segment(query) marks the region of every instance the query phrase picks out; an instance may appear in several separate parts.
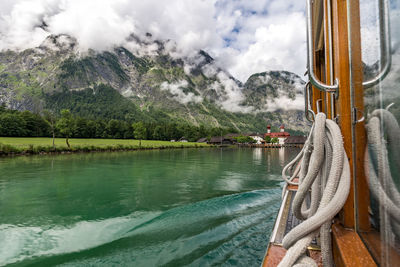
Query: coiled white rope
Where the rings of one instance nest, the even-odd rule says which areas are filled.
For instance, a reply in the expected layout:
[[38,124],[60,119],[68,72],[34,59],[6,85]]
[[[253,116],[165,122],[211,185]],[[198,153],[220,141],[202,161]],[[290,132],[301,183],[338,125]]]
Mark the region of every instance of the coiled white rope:
[[365,155],[365,169],[368,179],[370,190],[372,195],[378,202],[381,207],[382,212],[389,216],[380,215],[380,220],[381,232],[389,235],[393,234],[400,238],[400,194],[392,176],[391,165],[393,170],[398,172],[400,165],[400,128],[398,122],[390,111],[382,109],[378,109],[372,113],[367,125],[368,141],[368,146]]
[[[284,238],[282,244],[288,251],[278,266],[280,267],[293,266],[318,266],[311,258],[306,256],[307,248],[315,237],[320,233],[321,245],[321,250],[324,266],[333,266],[331,251],[330,228],[332,219],[342,208],[348,196],[350,189],[350,169],[348,159],[343,146],[342,136],[338,125],[333,121],[326,118],[325,114],[319,113],[315,116],[315,121],[305,145],[299,155],[283,169],[282,175],[288,184],[297,184],[292,180],[299,174],[298,190],[294,198],[292,205],[294,215],[299,219],[304,221],[290,231]],[[287,177],[286,172],[294,167],[299,165],[301,159],[301,164],[300,168],[295,168],[291,176]],[[311,202],[309,206],[306,205],[306,198],[309,194],[311,198]]]

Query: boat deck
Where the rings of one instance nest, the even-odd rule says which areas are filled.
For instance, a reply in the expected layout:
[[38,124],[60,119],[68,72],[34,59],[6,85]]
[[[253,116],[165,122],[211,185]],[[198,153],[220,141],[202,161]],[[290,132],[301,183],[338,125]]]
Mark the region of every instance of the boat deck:
[[302,221],[298,219],[294,215],[292,211],[292,206],[293,202],[296,192],[297,191],[292,191],[292,196],[290,201],[289,212],[287,216],[286,226],[285,228],[284,235],[286,235],[292,229],[301,223]]
[[[264,258],[262,266],[266,266],[271,267],[277,266],[286,253],[286,249],[282,247],[282,241],[284,236],[292,229],[303,222],[295,217],[292,211],[292,205],[294,197],[297,191],[297,186],[289,186],[285,192],[281,206],[275,224],[267,251]],[[308,255],[314,259],[318,264],[320,266],[322,266],[322,260],[320,252],[320,248],[318,245],[318,240],[314,239],[312,243],[308,249]]]

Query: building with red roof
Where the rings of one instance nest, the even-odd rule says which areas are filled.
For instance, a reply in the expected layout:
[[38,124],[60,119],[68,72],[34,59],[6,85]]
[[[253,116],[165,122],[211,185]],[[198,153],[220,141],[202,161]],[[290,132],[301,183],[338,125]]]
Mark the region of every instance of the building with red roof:
[[285,131],[284,125],[282,124],[279,129],[281,130],[278,132],[271,132],[271,127],[269,124],[267,127],[267,132],[264,136],[264,140],[268,135],[271,139],[277,137],[278,138],[279,144],[283,145],[286,138],[290,136],[290,133],[286,132]]

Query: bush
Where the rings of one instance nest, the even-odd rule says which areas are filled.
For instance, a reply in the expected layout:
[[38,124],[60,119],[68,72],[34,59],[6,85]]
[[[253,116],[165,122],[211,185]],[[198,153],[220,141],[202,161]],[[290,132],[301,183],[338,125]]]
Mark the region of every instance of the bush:
[[274,144],[279,143],[279,139],[276,137],[275,137],[271,139],[271,143],[272,143]]
[[249,136],[240,136],[233,138],[235,139],[237,143],[245,144],[246,143],[255,143],[256,141],[254,139]]
[[5,144],[1,144],[0,142],[0,154],[5,155],[11,154],[14,153],[18,153],[22,152],[22,151],[15,147],[11,145]]

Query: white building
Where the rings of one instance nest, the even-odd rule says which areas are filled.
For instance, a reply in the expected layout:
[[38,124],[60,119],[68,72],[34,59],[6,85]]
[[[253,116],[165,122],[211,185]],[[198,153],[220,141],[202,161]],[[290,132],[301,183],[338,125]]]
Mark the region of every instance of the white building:
[[269,124],[267,127],[267,134],[266,132],[265,137],[268,136],[270,136],[271,139],[276,137],[277,139],[278,137],[278,144],[283,145],[284,145],[286,138],[290,136],[291,135],[287,132],[285,132],[284,125],[281,125],[280,127],[280,131],[278,132],[271,132],[271,127]]
[[261,136],[263,135],[255,134],[250,134],[249,137],[250,137],[256,141],[256,144],[261,144],[265,142],[263,137]]

